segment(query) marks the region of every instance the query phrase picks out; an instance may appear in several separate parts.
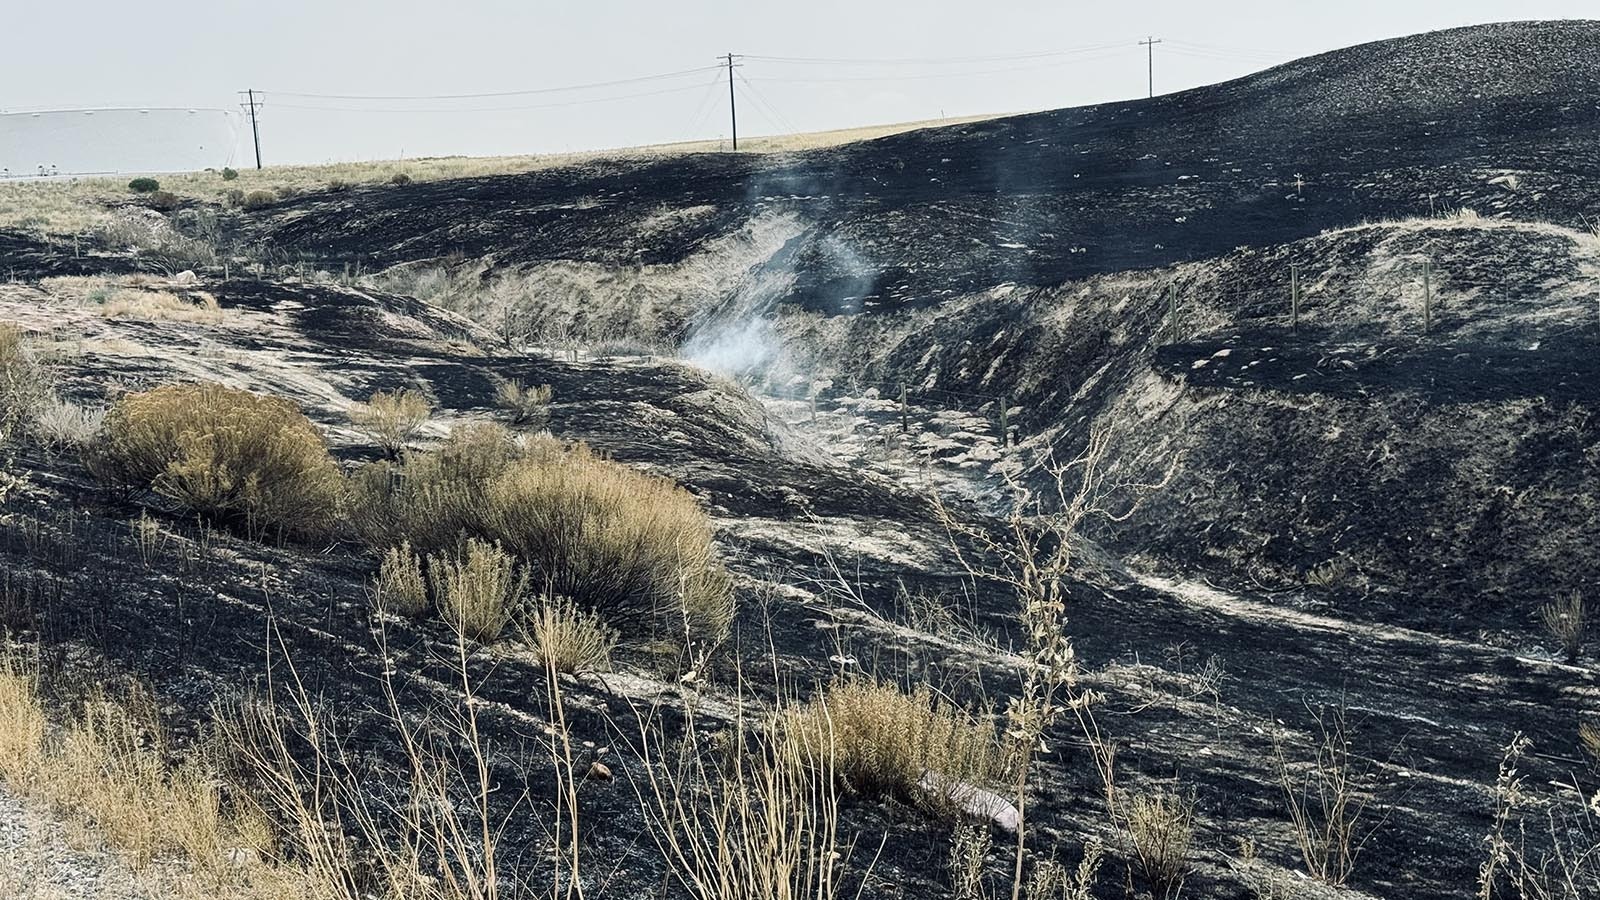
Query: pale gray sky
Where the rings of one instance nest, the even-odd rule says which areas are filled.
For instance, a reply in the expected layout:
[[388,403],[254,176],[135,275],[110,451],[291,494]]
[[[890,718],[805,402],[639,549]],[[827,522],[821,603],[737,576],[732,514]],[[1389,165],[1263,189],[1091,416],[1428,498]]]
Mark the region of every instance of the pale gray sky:
[[[726,51],[749,55],[739,72],[741,133],[759,134],[1065,106],[1144,95],[1146,33],[1167,41],[1156,47],[1156,90],[1165,92],[1234,77],[1292,58],[1365,41],[1460,25],[1519,19],[1594,17],[1596,0],[1346,0],[1312,3],[1277,0],[1093,2],[1062,0],[842,0],[654,2],[613,0],[417,2],[413,0],[147,0],[140,2],[7,3],[5,52],[0,55],[0,110],[150,105],[237,108],[236,91],[252,86],[265,92],[261,138],[267,163],[283,163],[451,154],[476,155],[597,148],[727,136],[726,74],[710,70],[589,90],[476,99],[325,99],[300,94],[418,97],[553,88],[710,67]],[[787,62],[759,56],[894,62]]]

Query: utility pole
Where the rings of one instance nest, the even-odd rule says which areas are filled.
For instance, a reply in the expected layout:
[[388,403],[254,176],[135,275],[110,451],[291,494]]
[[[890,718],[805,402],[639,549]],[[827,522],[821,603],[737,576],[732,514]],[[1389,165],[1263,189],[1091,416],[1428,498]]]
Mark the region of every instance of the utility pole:
[[262,103],[255,98],[253,88],[243,92],[248,96],[245,105],[249,111],[253,138],[256,167],[259,171],[262,167],[258,125],[257,110]]
[[728,70],[728,76],[730,111],[730,118],[732,141],[732,149],[736,152],[738,148],[737,137],[737,122],[734,77],[736,55],[730,52],[726,56],[726,63]]
[[1153,89],[1153,51],[1154,45],[1164,42],[1151,36],[1144,41],[1140,41],[1139,44],[1147,47],[1149,78],[1149,97],[1153,98],[1154,94]]

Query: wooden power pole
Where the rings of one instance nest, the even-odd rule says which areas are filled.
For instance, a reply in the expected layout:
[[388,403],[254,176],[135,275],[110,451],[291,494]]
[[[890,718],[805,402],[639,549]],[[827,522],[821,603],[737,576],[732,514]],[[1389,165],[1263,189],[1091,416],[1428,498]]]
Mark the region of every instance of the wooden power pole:
[[737,122],[734,77],[735,79],[735,63],[736,55],[730,52],[726,56],[726,63],[728,71],[729,98],[730,104],[730,120],[732,140],[732,149],[736,152],[738,148],[737,137]]
[[1140,46],[1147,46],[1148,64],[1149,88],[1149,97],[1153,98],[1153,51],[1154,45],[1164,42],[1151,36],[1145,40],[1139,42]]
[[257,111],[261,103],[255,99],[253,89],[247,89],[244,93],[248,96],[245,104],[249,110],[252,132],[256,167],[259,171],[262,167]]

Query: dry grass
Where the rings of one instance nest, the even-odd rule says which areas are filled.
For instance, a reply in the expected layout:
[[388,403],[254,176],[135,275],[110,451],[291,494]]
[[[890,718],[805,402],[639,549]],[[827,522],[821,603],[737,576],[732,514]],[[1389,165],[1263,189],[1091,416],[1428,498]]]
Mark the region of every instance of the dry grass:
[[495,401],[497,406],[508,414],[512,424],[537,430],[545,427],[548,417],[552,391],[548,384],[526,386],[514,379],[499,380],[496,388]]
[[527,616],[523,628],[523,640],[533,649],[542,667],[552,672],[573,674],[610,670],[611,656],[620,636],[598,616],[577,606],[564,596],[544,600]]
[[1580,741],[1584,749],[1596,762],[1600,762],[1600,724],[1590,723],[1583,723],[1579,730]]
[[[773,724],[776,740],[797,746],[792,752],[815,768],[832,768],[851,791],[872,797],[895,797],[919,803],[940,814],[953,814],[960,808],[959,786],[986,787],[1005,776],[1004,759],[994,729],[938,698],[925,686],[908,694],[893,685],[867,682],[838,683],[812,702],[788,708]],[[926,791],[928,783],[950,786],[950,790]]]
[[263,866],[254,853],[270,839],[264,821],[247,813],[231,811],[220,800],[218,774],[198,755],[176,765],[170,762],[172,748],[155,716],[150,696],[137,690],[118,696],[102,693],[83,699],[76,714],[59,722],[47,713],[37,672],[10,654],[0,654],[0,776],[17,794],[45,804],[111,846],[137,870],[156,862],[177,863],[181,877],[164,876],[160,895],[185,898],[221,895],[249,900],[312,896],[295,868]]
[[[402,710],[386,635],[379,626],[379,650],[386,662],[380,688],[386,701],[375,737],[389,741],[405,762],[396,772],[395,791],[382,798],[372,789],[367,755],[350,748],[336,718],[307,687],[286,652],[280,640],[269,654],[269,671],[279,673],[265,690],[219,705],[216,718],[219,734],[246,786],[241,799],[262,819],[273,822],[282,844],[264,852],[271,864],[293,859],[313,900],[493,900],[537,896],[561,897],[562,878],[577,879],[577,859],[556,858],[556,890],[536,895],[526,872],[500,859],[501,837],[513,822],[539,816],[559,835],[575,826],[575,783],[566,779],[567,795],[554,804],[554,815],[533,803],[528,784],[512,782],[478,726],[482,701],[470,672],[467,637],[459,634],[451,664],[455,685],[420,714]],[[550,710],[552,721],[565,723],[560,707]]]
[[[335,181],[351,187],[396,182],[403,175],[407,183],[527,172],[619,158],[646,159],[728,150],[725,141],[701,141],[571,153],[493,157],[444,157],[408,160],[239,169],[237,179],[225,179],[218,171],[162,175],[161,187],[183,199],[222,204],[232,190],[248,200],[252,193],[267,192],[272,199],[325,189]],[[50,233],[81,233],[102,224],[115,215],[111,208],[127,200],[127,183],[114,178],[79,178],[0,183],[0,228],[27,228]],[[984,120],[990,116],[969,117],[901,123],[802,134],[741,137],[740,153],[791,152],[871,139],[916,129]]]
[[342,477],[323,439],[299,409],[287,401],[211,384],[167,386],[123,397],[106,417],[104,437],[85,457],[93,474],[115,489],[147,489],[189,510],[243,526],[248,533],[259,536],[274,528],[282,534],[313,536],[326,532],[334,520],[342,493]]
[[427,572],[435,603],[443,619],[464,636],[480,642],[490,642],[497,638],[516,614],[516,608],[527,583],[526,573],[520,571],[514,559],[498,545],[469,538],[459,555],[433,555],[428,558]]
[[187,298],[163,291],[144,291],[123,289],[116,291],[99,306],[99,312],[108,317],[152,321],[176,321],[207,324],[216,324],[223,321],[224,315],[216,299],[207,292],[194,292]]
[[1585,808],[1580,793],[1575,804],[1566,791],[1550,799],[1540,799],[1527,790],[1518,765],[1533,744],[1519,731],[1506,748],[1494,787],[1494,808],[1491,828],[1484,841],[1489,851],[1479,869],[1477,900],[1493,900],[1497,897],[1517,897],[1529,900],[1587,900],[1600,895],[1600,804],[1600,793],[1596,794],[1590,808]]
[[1560,644],[1566,664],[1574,664],[1578,662],[1587,628],[1588,609],[1582,597],[1576,592],[1562,599],[1553,601],[1541,607],[1540,618],[1548,634]]
[[725,753],[708,750],[714,736],[703,733],[691,708],[681,741],[670,748],[663,743],[655,711],[637,713],[642,774],[629,773],[647,820],[646,832],[666,860],[671,878],[696,900],[833,900],[864,895],[847,891],[846,882],[853,875],[864,884],[873,864],[851,873],[855,846],[840,836],[838,781],[833,767],[830,743],[805,744],[802,739],[759,743],[750,738],[751,728],[741,703],[723,743]]
[[208,292],[183,288],[174,281],[144,274],[120,276],[61,276],[42,279],[39,287],[55,298],[110,318],[121,318],[145,321],[177,321],[202,324],[217,324],[225,320],[226,315],[215,298]]
[[10,323],[0,323],[0,440],[11,438],[19,426],[29,421],[52,395],[52,380],[49,373],[40,362],[39,355],[25,338],[22,331]]
[[457,430],[436,452],[407,452],[398,463],[377,463],[361,468],[352,479],[350,507],[356,531],[373,547],[387,549],[408,540],[419,553],[454,555],[470,537],[501,545],[523,564],[535,590],[542,596],[564,596],[618,628],[685,636],[703,649],[723,640],[733,613],[732,580],[715,552],[710,521],[691,495],[667,480],[650,476],[597,456],[581,445],[567,446],[549,436],[515,439],[503,426],[479,425]]
[[398,456],[428,420],[432,412],[431,404],[421,393],[407,389],[396,391],[379,391],[373,394],[366,403],[357,405],[350,413],[352,422],[364,430],[371,439],[391,457]]
[[410,617],[420,616],[429,609],[427,587],[420,558],[412,550],[409,542],[403,542],[400,546],[389,548],[382,561],[373,587],[375,606],[380,610]]
[[1176,900],[1191,869],[1190,852],[1193,837],[1194,804],[1192,800],[1172,793],[1159,791],[1136,794],[1126,805],[1127,831],[1135,860],[1151,894],[1157,900]]
[[952,831],[950,858],[952,900],[986,900],[987,896],[984,881],[984,868],[987,857],[992,849],[992,838],[988,824],[958,824]]

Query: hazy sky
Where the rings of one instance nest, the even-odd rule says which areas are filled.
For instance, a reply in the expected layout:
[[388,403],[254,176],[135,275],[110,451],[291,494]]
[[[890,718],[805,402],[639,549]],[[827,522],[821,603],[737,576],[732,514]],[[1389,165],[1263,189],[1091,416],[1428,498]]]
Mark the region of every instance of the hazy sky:
[[604,0],[545,2],[361,0],[146,0],[139,2],[7,2],[5,52],[0,54],[0,110],[122,106],[237,107],[239,89],[263,90],[262,143],[267,163],[570,150],[727,136],[727,73],[709,70],[585,90],[467,99],[342,99],[292,94],[406,97],[539,90],[700,69],[728,51],[748,55],[739,71],[741,133],[758,134],[1055,107],[1142,96],[1146,88],[1145,34],[1166,40],[1156,47],[1156,90],[1164,92],[1235,77],[1288,59],[1365,41],[1458,25],[1531,18],[1579,18],[1600,13],[1596,0],[1346,0],[1316,3],[1250,0],[1127,3],[1018,0],[842,0],[655,2]]

